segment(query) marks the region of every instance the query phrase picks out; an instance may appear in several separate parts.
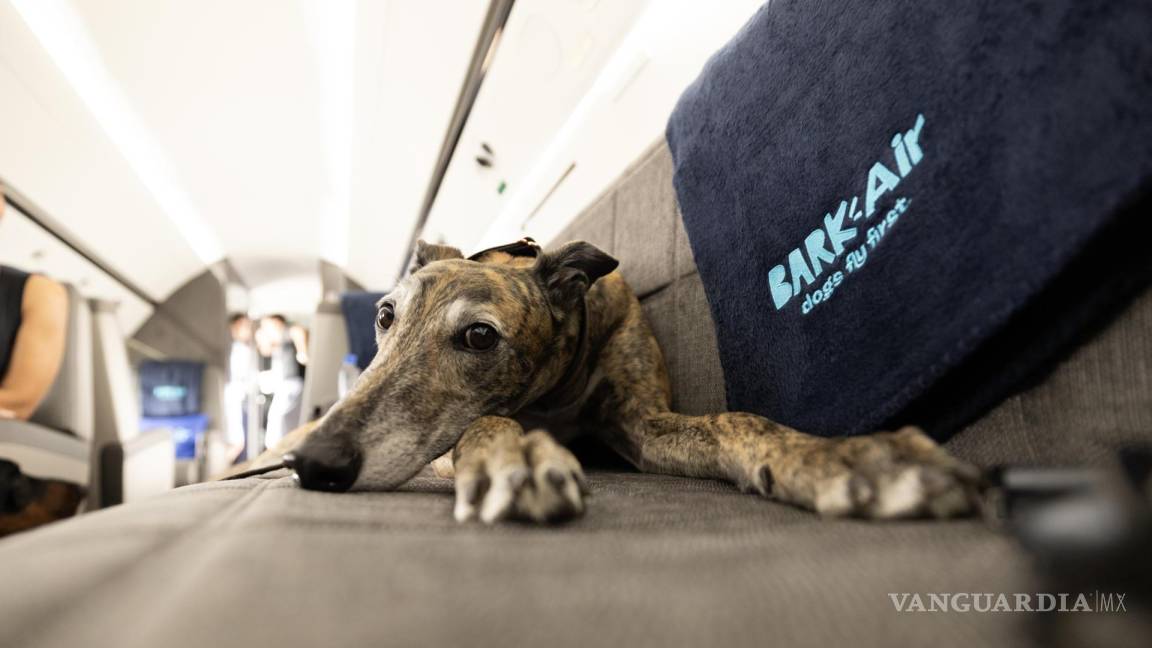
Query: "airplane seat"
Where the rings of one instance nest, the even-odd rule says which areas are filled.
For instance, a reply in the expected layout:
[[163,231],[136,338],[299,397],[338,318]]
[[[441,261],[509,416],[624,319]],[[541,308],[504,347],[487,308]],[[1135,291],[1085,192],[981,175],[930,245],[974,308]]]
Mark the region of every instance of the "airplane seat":
[[225,394],[227,383],[226,372],[220,368],[211,365],[205,366],[202,381],[202,409],[209,421],[207,430],[204,435],[203,446],[198,453],[202,461],[198,468],[199,472],[194,481],[200,481],[222,473],[227,470],[233,457],[229,454],[228,425]]
[[94,408],[95,420],[94,437],[97,450],[93,466],[96,496],[92,501],[96,507],[105,507],[141,498],[173,488],[175,477],[175,445],[170,430],[162,429],[140,432],[140,405],[124,338],[115,314],[116,303],[92,299],[92,338],[94,346]]
[[301,425],[325,413],[338,399],[338,376],[343,360],[350,350],[340,303],[326,301],[319,304],[311,326],[308,354],[309,362],[304,382],[301,407]]
[[350,352],[356,355],[359,368],[365,370],[377,353],[375,324],[377,313],[377,303],[388,293],[377,291],[345,291],[340,296],[340,306],[344,319]]
[[74,286],[66,285],[69,301],[65,351],[58,374],[50,390],[28,422],[0,419],[0,456],[16,462],[26,474],[41,478],[69,481],[87,487],[90,483],[90,465],[94,432],[93,373],[90,314],[85,302]]

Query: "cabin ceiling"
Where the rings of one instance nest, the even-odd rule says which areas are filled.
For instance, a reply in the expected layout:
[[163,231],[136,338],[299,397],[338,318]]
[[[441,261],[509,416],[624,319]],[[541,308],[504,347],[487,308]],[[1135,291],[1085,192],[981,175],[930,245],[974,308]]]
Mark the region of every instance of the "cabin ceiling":
[[228,258],[246,283],[255,285],[314,275],[319,259],[333,261],[366,286],[386,285],[398,269],[488,6],[485,0],[331,2],[324,0],[199,0],[195,2],[154,2],[147,0],[0,0],[0,175],[113,268],[134,280],[157,302],[219,258]]
[[[0,177],[51,216],[53,223],[158,302],[220,260],[248,287],[246,304],[253,312],[311,313],[320,294],[319,261],[331,262],[364,287],[382,289],[393,283],[405,257],[490,4],[479,0],[0,0]],[[659,138],[677,98],[710,56],[764,1],[701,2],[683,0],[518,0],[484,64],[484,78],[421,234],[469,251],[526,235],[547,241]],[[19,250],[41,239],[30,227],[0,224],[0,262],[61,273],[60,269]],[[149,312],[143,301],[134,307],[133,323]]]

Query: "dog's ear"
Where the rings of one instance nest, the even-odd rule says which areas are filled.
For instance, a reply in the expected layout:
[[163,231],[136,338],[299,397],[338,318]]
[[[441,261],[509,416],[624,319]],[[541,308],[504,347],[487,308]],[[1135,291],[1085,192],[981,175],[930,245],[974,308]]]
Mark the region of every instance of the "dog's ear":
[[565,309],[572,307],[580,300],[595,281],[613,271],[618,265],[618,261],[589,243],[578,241],[569,243],[554,251],[544,253],[539,256],[535,265],[535,270],[552,303]]
[[459,249],[446,245],[430,244],[421,239],[416,242],[416,249],[409,272],[414,272],[435,261],[449,259],[463,259],[463,254]]

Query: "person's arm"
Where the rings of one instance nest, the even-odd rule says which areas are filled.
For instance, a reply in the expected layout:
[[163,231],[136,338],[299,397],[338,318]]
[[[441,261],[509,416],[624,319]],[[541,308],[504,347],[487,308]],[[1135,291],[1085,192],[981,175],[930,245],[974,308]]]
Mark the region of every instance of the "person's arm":
[[43,276],[31,274],[25,286],[22,308],[22,322],[17,332],[8,370],[0,382],[0,410],[10,411],[16,419],[27,420],[51,388],[59,369],[65,348],[68,301],[67,291],[63,286]]

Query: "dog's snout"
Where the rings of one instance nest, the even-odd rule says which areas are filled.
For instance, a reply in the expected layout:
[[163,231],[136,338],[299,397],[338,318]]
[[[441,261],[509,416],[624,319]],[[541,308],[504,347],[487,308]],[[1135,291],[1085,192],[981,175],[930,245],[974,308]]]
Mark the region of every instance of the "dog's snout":
[[284,455],[283,460],[288,467],[294,470],[300,484],[304,489],[336,492],[343,492],[349,490],[358,477],[362,462],[361,454],[351,443],[331,440],[320,442],[310,442],[295,451]]

